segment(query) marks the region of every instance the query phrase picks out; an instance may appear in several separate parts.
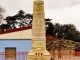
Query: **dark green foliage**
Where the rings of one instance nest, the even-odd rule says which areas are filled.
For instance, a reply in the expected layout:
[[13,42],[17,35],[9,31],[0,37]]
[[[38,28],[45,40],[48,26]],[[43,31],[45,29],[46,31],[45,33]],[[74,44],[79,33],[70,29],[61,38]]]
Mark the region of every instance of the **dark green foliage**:
[[[32,18],[33,18],[32,14],[26,13],[22,10],[19,10],[19,11],[16,15],[12,16],[8,16],[4,19],[7,23],[9,25],[13,28],[10,29],[20,28],[24,27],[29,26],[32,24]],[[17,26],[16,27],[16,25],[17,25]]]
[[8,30],[11,29],[11,26],[7,24],[3,24],[1,25],[0,26],[0,31]]
[[54,35],[53,34],[53,28],[54,28],[52,23],[51,22],[47,23],[49,22],[46,22],[46,34]]
[[46,34],[49,34],[63,39],[74,40],[72,41],[80,42],[80,32],[78,31],[77,31],[76,27],[72,24],[64,24],[62,25],[58,23],[52,24],[51,22],[47,22],[48,28],[47,26]]
[[7,24],[11,26],[12,24],[12,28],[15,29],[16,28],[14,23],[16,22],[16,18],[13,16],[7,16],[5,20],[6,20]]

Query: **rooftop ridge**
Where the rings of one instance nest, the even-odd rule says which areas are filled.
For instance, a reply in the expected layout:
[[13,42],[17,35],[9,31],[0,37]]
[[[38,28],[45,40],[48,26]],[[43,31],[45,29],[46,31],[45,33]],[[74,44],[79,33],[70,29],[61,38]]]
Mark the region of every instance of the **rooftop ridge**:
[[32,29],[32,26],[27,26],[29,27],[18,28],[9,30],[3,31],[0,32],[0,35],[10,33],[20,31],[28,29]]

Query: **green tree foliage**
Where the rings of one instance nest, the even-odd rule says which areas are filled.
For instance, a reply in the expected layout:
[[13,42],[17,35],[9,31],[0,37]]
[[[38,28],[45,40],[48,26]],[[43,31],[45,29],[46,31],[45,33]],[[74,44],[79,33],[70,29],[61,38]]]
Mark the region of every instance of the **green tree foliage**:
[[8,26],[9,25],[13,27],[10,29],[14,28],[13,29],[17,28],[15,26],[16,18],[13,16],[7,16],[5,20],[6,20]]
[[32,22],[32,18],[33,18],[32,14],[26,13],[22,10],[21,10],[15,15],[14,16],[16,19],[16,21],[18,25],[20,28],[23,27],[30,26]]
[[[11,29],[20,28],[28,26],[30,26],[32,22],[32,17],[33,19],[32,14],[26,13],[22,10],[19,10],[19,12],[13,16],[7,16],[5,19],[5,20],[7,23],[7,25],[10,25]],[[4,30],[4,29],[3,28],[3,30]]]
[[80,32],[77,30],[75,25],[71,24],[63,24],[63,25],[58,23],[52,24],[52,22],[47,22],[48,27],[47,25],[46,35],[47,34],[49,34],[63,39],[74,40],[72,41],[80,42]]
[[53,32],[52,34],[54,26],[53,25],[51,21],[52,19],[47,18],[46,20],[45,18],[46,24],[46,34],[50,34],[53,35]]

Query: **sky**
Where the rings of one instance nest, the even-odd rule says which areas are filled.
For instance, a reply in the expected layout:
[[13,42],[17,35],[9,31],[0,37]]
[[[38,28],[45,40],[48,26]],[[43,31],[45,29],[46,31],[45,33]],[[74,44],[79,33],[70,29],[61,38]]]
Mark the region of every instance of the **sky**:
[[[53,23],[68,24],[74,24],[76,26],[77,30],[79,30],[80,32],[80,26],[79,28],[80,22],[80,0],[44,0],[45,5],[44,3],[44,5],[45,9],[44,7],[45,11],[45,18],[49,18],[54,19],[52,21]],[[0,0],[0,5],[4,7],[6,11],[6,15],[9,16],[7,15],[12,16],[16,14],[17,14],[18,11],[22,9],[23,10],[27,13],[31,13],[32,15],[33,11],[33,0]]]

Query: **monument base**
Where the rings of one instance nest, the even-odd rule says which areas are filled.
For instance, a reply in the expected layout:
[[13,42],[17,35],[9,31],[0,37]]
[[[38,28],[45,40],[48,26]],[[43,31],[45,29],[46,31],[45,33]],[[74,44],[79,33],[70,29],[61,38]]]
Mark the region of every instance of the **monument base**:
[[33,52],[32,50],[28,53],[27,58],[27,60],[51,60],[51,58],[50,53],[46,50],[43,52]]

